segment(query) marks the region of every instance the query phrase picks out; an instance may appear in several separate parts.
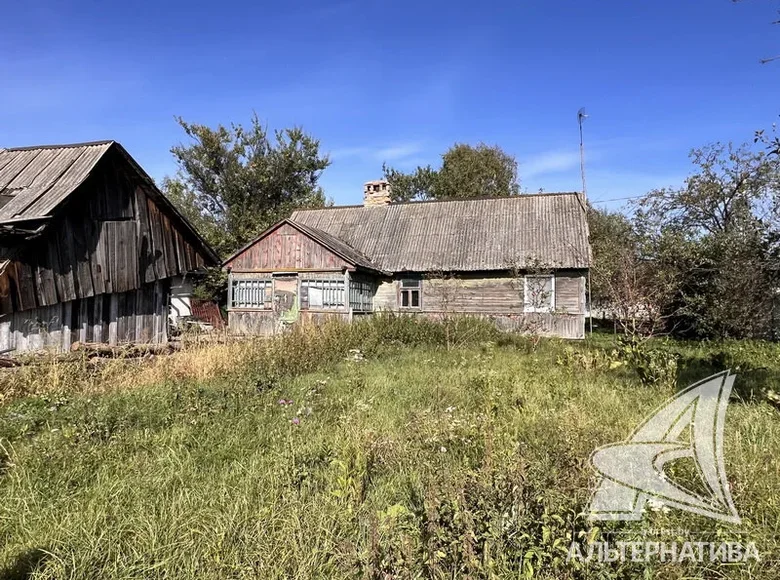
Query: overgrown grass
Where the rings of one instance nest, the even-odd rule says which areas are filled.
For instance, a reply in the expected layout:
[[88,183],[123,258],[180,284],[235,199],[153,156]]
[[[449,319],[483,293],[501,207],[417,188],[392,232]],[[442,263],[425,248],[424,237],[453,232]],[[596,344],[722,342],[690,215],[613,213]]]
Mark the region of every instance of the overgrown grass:
[[[11,394],[0,412],[0,577],[65,578],[519,578],[649,578],[776,578],[780,551],[780,414],[762,398],[738,399],[729,409],[726,431],[726,465],[742,525],[735,529],[678,511],[649,513],[642,524],[613,524],[593,531],[583,515],[596,481],[587,461],[595,447],[625,439],[642,419],[674,392],[669,386],[641,386],[633,370],[611,359],[607,342],[570,344],[544,340],[537,348],[522,338],[502,335],[478,321],[461,320],[449,333],[450,349],[440,324],[392,317],[293,333],[279,340],[207,346],[154,360],[117,362],[82,377],[78,366],[45,370]],[[632,563],[583,568],[565,560],[569,544],[585,535],[639,537],[651,527],[680,529],[757,544],[762,561],[728,567]],[[678,353],[690,375],[716,367],[720,351],[740,347],[662,344]],[[777,368],[777,348],[763,344],[749,358],[755,367]]]

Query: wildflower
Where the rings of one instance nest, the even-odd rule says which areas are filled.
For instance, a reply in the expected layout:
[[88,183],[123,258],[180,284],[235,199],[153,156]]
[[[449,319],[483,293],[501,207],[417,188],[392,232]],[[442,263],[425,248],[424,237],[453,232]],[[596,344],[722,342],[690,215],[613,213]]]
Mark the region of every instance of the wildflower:
[[298,425],[300,424],[300,420],[298,417],[294,417],[291,419],[291,423],[294,425]]
[[278,402],[279,405],[281,406],[285,406],[287,403],[285,399],[280,399]]
[[442,446],[440,449],[440,450],[442,453],[446,453],[447,451],[446,447]]

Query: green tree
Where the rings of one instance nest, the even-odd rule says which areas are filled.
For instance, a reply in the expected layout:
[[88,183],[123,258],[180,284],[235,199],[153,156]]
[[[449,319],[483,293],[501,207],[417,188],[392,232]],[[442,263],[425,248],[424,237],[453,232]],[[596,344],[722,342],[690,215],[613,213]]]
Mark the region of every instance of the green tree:
[[171,148],[178,166],[175,178],[166,178],[163,183],[164,191],[201,232],[221,256],[225,257],[253,238],[269,226],[299,207],[321,207],[327,202],[318,182],[322,172],[331,163],[326,155],[320,153],[319,142],[297,127],[269,133],[254,114],[248,128],[233,123],[229,128],[222,125],[213,128],[176,119],[191,141]]
[[643,255],[653,264],[656,271],[675,281],[675,292],[664,308],[677,333],[703,337],[768,337],[774,333],[772,316],[780,266],[777,243],[778,231],[774,210],[780,189],[780,162],[778,158],[745,146],[715,144],[692,152],[691,157],[696,169],[682,188],[651,191],[637,203],[634,223],[642,241]]
[[517,195],[519,191],[517,164],[516,159],[497,146],[489,146],[481,143],[476,146],[456,143],[442,155],[442,163],[440,169],[435,169],[431,166],[417,167],[411,174],[383,165],[384,176],[391,185],[391,193],[394,201],[419,201],[433,199],[469,198],[489,196],[494,197]]

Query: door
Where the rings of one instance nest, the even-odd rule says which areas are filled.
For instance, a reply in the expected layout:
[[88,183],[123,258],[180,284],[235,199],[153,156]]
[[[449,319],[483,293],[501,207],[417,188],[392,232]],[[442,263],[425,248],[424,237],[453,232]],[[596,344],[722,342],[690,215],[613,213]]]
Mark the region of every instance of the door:
[[298,292],[298,277],[295,275],[275,275],[273,279],[273,306],[276,319],[279,326],[285,326],[290,325],[297,321],[299,315]]

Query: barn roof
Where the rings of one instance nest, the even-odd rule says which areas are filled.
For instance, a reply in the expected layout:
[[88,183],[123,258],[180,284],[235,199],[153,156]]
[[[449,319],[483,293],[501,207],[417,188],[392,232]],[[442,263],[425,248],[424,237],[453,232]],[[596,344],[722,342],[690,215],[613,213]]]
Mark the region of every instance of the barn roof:
[[589,261],[588,227],[581,195],[575,193],[531,194],[500,198],[401,203],[379,206],[354,206],[295,211],[290,220],[331,235],[365,256],[379,269],[392,272],[463,271],[505,270],[510,264],[522,267],[535,260],[557,268],[588,268]]
[[62,145],[48,145],[0,149],[0,227],[4,232],[29,233],[39,231],[50,221],[58,207],[66,201],[90,175],[98,164],[111,149],[116,150],[149,187],[150,193],[175,219],[199,241],[204,251],[216,263],[220,262],[217,255],[203,238],[159,190],[153,180],[138,164],[120,144],[114,141],[108,140]]
[[47,218],[52,210],[84,181],[98,162],[114,142],[108,141],[69,145],[13,148],[0,150],[0,223],[17,222]]

